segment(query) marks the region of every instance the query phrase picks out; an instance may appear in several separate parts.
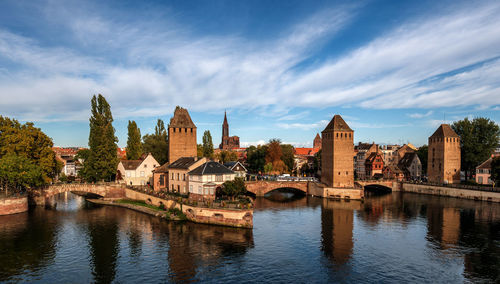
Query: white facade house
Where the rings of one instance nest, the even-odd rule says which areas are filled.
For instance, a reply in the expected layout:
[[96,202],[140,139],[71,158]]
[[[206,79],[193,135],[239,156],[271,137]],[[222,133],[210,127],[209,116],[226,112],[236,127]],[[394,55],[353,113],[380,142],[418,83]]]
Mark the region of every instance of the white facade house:
[[153,170],[160,165],[150,153],[146,155],[143,155],[140,160],[121,160],[118,165],[117,172],[117,179],[129,185],[143,185],[152,184]]
[[221,186],[225,181],[231,181],[236,178],[236,174],[223,165],[216,162],[210,161],[205,163],[193,170],[188,173],[189,177],[189,183],[188,183],[190,199],[196,199],[200,200],[205,199],[215,199],[216,192],[217,188]]

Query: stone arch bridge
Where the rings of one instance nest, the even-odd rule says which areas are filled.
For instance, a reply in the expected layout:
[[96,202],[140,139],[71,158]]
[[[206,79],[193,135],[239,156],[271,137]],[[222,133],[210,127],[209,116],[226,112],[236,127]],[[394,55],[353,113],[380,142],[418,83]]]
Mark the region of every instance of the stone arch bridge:
[[245,183],[248,191],[258,196],[263,196],[269,192],[277,189],[284,188],[290,188],[295,189],[302,192],[306,194],[308,193],[308,189],[309,181],[265,181],[249,181]]
[[359,181],[355,181],[355,184],[365,189],[366,186],[377,186],[386,188],[392,191],[398,191],[399,187],[399,183],[395,180],[357,180]]
[[121,184],[111,183],[106,183],[100,184],[68,184],[52,185],[30,191],[29,195],[30,199],[30,203],[38,205],[46,205],[51,204],[51,198],[56,195],[62,193],[66,192],[70,192],[82,195],[83,194],[92,194],[101,196],[105,198],[124,198],[126,193],[125,192],[125,186]]

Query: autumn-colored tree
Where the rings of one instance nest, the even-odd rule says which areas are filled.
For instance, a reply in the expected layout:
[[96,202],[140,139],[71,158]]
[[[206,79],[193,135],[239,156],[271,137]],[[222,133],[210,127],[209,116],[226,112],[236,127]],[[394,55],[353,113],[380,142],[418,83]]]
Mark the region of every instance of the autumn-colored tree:
[[281,141],[278,139],[271,139],[268,144],[267,151],[266,160],[266,164],[272,164],[272,173],[279,174],[283,173],[288,171],[287,167],[281,158],[283,154],[281,146]]
[[215,156],[216,159],[222,163],[224,163],[232,161],[236,161],[238,160],[238,156],[235,152],[231,151],[227,151],[223,150],[223,151],[218,152]]

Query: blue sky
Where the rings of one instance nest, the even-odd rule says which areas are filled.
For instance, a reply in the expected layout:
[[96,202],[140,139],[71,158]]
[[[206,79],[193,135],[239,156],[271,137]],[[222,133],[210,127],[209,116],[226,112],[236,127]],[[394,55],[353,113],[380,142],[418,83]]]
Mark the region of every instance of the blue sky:
[[274,137],[297,146],[311,146],[315,134],[323,129],[334,114],[341,114],[355,132],[355,142],[404,143],[423,144],[439,124],[469,117],[484,116],[500,123],[500,1],[183,1],[69,1],[1,1],[0,9],[0,114],[24,121],[32,121],[50,136],[58,146],[87,146],[90,99],[94,94],[102,93],[111,105],[120,147],[126,146],[128,120],[136,120],[143,134],[153,132],[157,117],[168,123],[176,104],[188,108],[198,129],[198,142],[206,129],[211,131],[215,146],[219,144],[224,110],[228,112],[230,135],[238,135],[243,146],[262,143]]

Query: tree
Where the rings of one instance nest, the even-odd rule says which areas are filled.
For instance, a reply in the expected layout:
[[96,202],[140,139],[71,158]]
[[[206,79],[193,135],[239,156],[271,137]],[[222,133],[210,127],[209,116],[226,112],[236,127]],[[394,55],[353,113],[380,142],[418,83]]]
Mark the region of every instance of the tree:
[[491,164],[491,180],[495,182],[493,183],[496,184],[500,181],[500,157],[494,157]]
[[289,144],[282,144],[281,146],[282,154],[281,159],[284,163],[288,169],[289,172],[292,172],[294,169],[295,161],[295,157],[294,153],[295,151],[293,146]]
[[0,116],[0,158],[10,154],[16,155],[25,162],[24,159],[26,159],[35,165],[40,168],[41,174],[42,184],[46,184],[52,181],[61,170],[62,164],[57,162],[54,151],[52,149],[53,143],[51,139],[38,128],[34,127],[33,123],[29,122],[22,124],[16,120]]
[[247,161],[249,168],[250,171],[255,173],[264,172],[264,167],[266,163],[266,159],[267,151],[268,147],[266,145],[262,146],[260,145],[256,147],[252,146],[248,147],[246,151],[247,153]]
[[214,157],[222,163],[224,163],[232,161],[236,161],[238,160],[238,156],[235,152],[231,151],[225,151],[225,150],[218,152]]
[[202,158],[203,156],[203,148],[202,144],[197,144],[197,156],[198,158]]
[[272,139],[269,141],[267,154],[265,160],[266,160],[266,164],[272,164],[272,168],[274,173],[280,174],[288,171],[287,167],[281,158],[283,154],[281,146],[281,141],[278,139]]
[[164,126],[164,122],[160,119],[158,119],[154,134],[146,134],[143,138],[143,151],[147,153],[151,153],[156,160],[162,165],[168,161],[168,133]]
[[428,145],[424,145],[420,147],[419,147],[417,151],[417,154],[420,160],[422,167],[422,173],[423,175],[427,175],[427,171],[428,155]]
[[111,181],[114,177],[117,169],[118,160],[117,153],[117,142],[118,140],[115,135],[115,130],[112,125],[113,119],[109,104],[103,96],[100,93],[97,97],[94,95],[91,101],[91,116],[89,120],[90,131],[89,134],[89,147],[90,153],[88,159],[85,161],[83,169],[83,177],[88,181],[92,181],[93,182],[103,180]]
[[456,133],[460,136],[461,150],[461,162],[462,168],[465,172],[465,176],[466,180],[470,177],[473,172],[475,172],[475,167],[490,157],[496,147],[498,146],[500,137],[500,127],[494,122],[487,118],[478,117],[480,118],[474,118],[472,121],[467,118],[453,123],[451,126]]
[[143,152],[142,150],[141,135],[140,130],[137,125],[135,121],[130,121],[129,119],[128,124],[128,130],[127,151],[127,159],[130,160],[138,160],[141,156]]
[[236,178],[232,181],[228,181],[224,182],[222,186],[223,194],[230,197],[233,201],[235,197],[243,194],[247,191],[245,183],[243,179],[241,178]]
[[214,151],[212,139],[211,135],[209,130],[206,130],[203,135],[203,157],[212,158],[213,156]]
[[272,172],[273,170],[273,164],[271,163],[266,163],[264,166],[264,173],[268,174]]
[[5,191],[10,190],[17,192],[24,191],[29,188],[43,185],[45,182],[43,176],[43,171],[42,167],[36,164],[31,160],[25,156],[9,153],[0,158],[0,185]]

